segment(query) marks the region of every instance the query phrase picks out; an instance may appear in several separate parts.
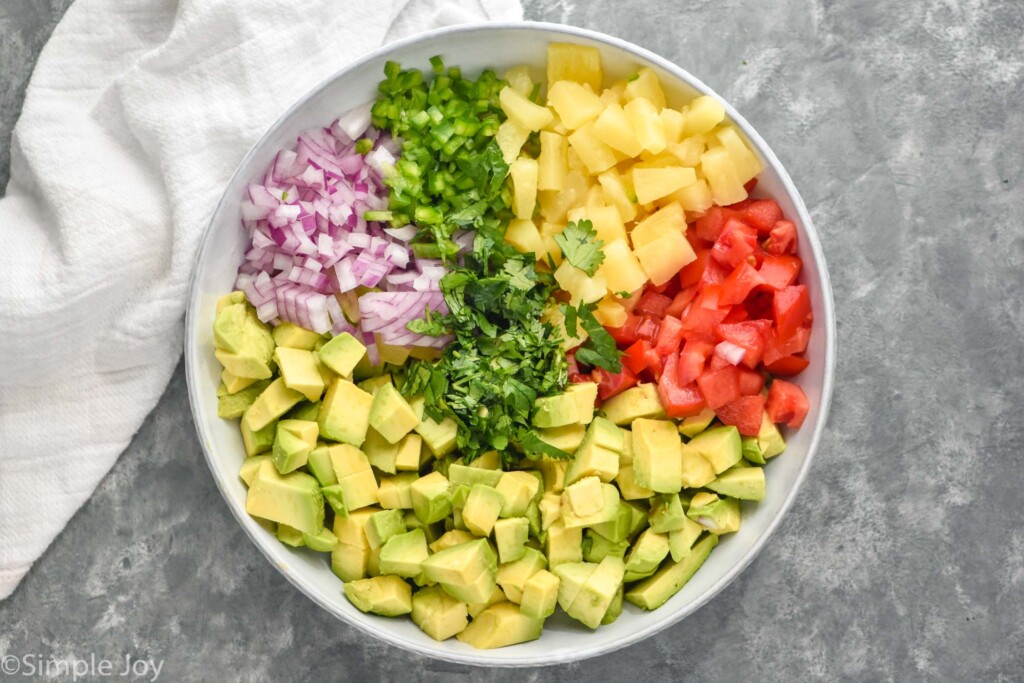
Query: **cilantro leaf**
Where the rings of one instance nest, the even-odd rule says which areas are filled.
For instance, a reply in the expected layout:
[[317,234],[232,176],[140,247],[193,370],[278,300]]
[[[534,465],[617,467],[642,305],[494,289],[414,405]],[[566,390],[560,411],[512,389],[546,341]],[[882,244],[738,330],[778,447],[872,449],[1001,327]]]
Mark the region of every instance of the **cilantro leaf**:
[[588,219],[573,223],[569,223],[563,232],[554,236],[555,241],[561,249],[567,261],[573,266],[581,270],[592,277],[606,258],[601,248],[604,244],[603,240],[596,239],[597,233]]
[[593,314],[594,306],[581,303],[577,311],[581,325],[588,336],[585,342],[577,349],[575,357],[580,362],[590,366],[599,367],[613,373],[622,372],[621,355],[613,338],[596,319]]
[[514,288],[525,291],[530,289],[536,285],[536,274],[532,265],[529,265],[522,261],[514,260],[508,260],[504,265],[503,270],[509,277],[509,284]]
[[542,456],[546,456],[553,459],[562,460],[566,460],[571,459],[572,455],[544,441],[538,437],[536,433],[531,430],[526,430],[519,434],[519,445],[527,456],[532,459],[538,459]]

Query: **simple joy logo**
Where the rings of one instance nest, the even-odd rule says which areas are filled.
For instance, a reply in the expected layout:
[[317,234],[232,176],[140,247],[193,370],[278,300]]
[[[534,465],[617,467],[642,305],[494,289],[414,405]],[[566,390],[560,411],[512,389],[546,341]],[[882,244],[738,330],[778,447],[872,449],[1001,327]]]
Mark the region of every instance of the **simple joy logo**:
[[61,658],[34,653],[22,655],[4,654],[0,659],[0,673],[6,676],[21,676],[34,678],[67,679],[73,680],[116,677],[154,682],[158,680],[164,665],[164,661],[152,658],[145,659],[137,658],[130,654],[126,654],[121,658],[105,658],[92,653],[86,657],[69,656]]

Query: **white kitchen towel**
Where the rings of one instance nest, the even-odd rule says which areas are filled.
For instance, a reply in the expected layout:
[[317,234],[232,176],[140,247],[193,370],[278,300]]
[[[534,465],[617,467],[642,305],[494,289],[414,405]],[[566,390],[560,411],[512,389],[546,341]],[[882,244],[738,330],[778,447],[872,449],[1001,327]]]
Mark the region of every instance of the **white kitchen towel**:
[[241,158],[271,123],[309,89],[355,58],[393,39],[442,25],[477,20],[519,20],[523,10],[515,0],[77,0],[61,21],[38,61],[12,141],[11,180],[0,206],[0,599],[6,598],[112,466],[161,395],[180,356],[187,286],[201,235],[223,189]]

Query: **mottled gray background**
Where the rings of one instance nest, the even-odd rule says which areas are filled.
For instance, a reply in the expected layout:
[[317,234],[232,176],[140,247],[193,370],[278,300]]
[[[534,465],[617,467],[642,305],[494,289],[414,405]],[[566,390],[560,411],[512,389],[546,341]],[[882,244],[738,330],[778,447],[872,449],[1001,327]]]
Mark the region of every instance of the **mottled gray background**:
[[[400,680],[404,679],[506,681],[619,680],[1024,680],[1024,532],[1020,513],[1024,483],[1024,353],[1022,344],[1024,277],[1024,3],[1016,1],[840,2],[737,0],[534,0],[526,2],[527,18],[567,22],[621,36],[677,61],[730,100],[763,135],[789,169],[815,220],[830,264],[839,321],[839,357],[836,396],[821,452],[792,511],[767,549],[736,582],[695,615],[651,640],[610,656],[566,667],[526,672],[477,670],[424,659],[371,641],[316,608],[269,565],[240,531],[213,485],[194,435],[181,366],[160,403],[97,492],[0,609],[0,651],[60,656],[153,657],[166,660],[163,680]],[[0,0],[0,188],[6,183],[9,139],[34,60],[70,0]]]

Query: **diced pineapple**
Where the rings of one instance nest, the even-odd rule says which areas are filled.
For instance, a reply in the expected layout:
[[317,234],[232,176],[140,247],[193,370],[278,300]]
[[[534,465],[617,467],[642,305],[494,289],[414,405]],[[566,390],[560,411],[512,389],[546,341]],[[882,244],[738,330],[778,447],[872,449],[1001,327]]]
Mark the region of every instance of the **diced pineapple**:
[[510,120],[514,121],[522,127],[530,131],[538,131],[553,120],[553,114],[548,108],[531,102],[526,96],[509,86],[505,86],[498,95],[502,109]]
[[539,259],[546,251],[541,234],[534,222],[530,220],[516,218],[510,221],[504,236],[504,240],[522,253],[533,252]]
[[559,81],[550,85],[548,92],[548,105],[554,109],[562,123],[570,130],[575,130],[598,117],[602,111],[602,104],[599,97],[590,88],[573,81]]
[[603,76],[600,53],[597,48],[585,46],[553,42],[548,45],[547,79],[549,84],[564,80],[568,80],[590,85],[591,89],[596,92],[601,88]]
[[600,324],[606,327],[621,327],[627,322],[628,315],[624,307],[612,297],[604,297],[598,304],[594,312],[594,316]]
[[526,219],[531,219],[535,210],[537,197],[538,169],[538,161],[526,157],[521,157],[511,164],[509,171],[513,185],[513,212],[517,218]]
[[633,168],[654,168],[677,167],[681,165],[677,157],[666,150],[658,154],[651,154],[645,151],[642,156],[642,161],[637,162]]
[[647,67],[640,68],[633,79],[627,82],[624,94],[625,98],[630,101],[641,97],[647,99],[659,110],[666,106],[666,99],[658,77],[653,70]]
[[[584,204],[586,211],[590,214],[601,208],[606,206],[603,190],[599,184],[594,184],[589,187],[587,192]],[[621,218],[617,219],[621,222]]]
[[686,229],[685,217],[681,206],[677,203],[671,203],[660,209],[646,218],[635,226],[630,234],[631,239],[634,249],[638,248],[656,239],[665,233],[672,232],[684,233]]
[[603,275],[610,291],[614,293],[625,292],[633,292],[643,287],[646,283],[648,278],[639,262],[632,252],[624,239],[620,239],[605,244],[602,248],[605,255],[605,259],[599,269],[599,274]]
[[590,174],[596,175],[610,168],[616,164],[617,160],[611,148],[595,136],[592,123],[588,123],[571,134],[568,138],[571,148],[576,152]]
[[594,134],[607,145],[631,157],[639,156],[643,148],[622,107],[616,103],[607,106],[594,123]]
[[513,68],[506,72],[503,78],[512,88],[521,94],[528,97],[534,88],[534,82],[529,72],[529,68],[524,65],[513,67]]
[[655,286],[663,284],[676,275],[681,268],[696,259],[694,251],[682,232],[667,232],[633,251],[648,277]]
[[547,220],[553,222],[565,222],[569,208],[579,205],[584,199],[589,188],[589,184],[587,178],[578,172],[571,170],[566,176],[563,189],[559,191],[546,191],[539,193],[541,208],[541,215]]
[[695,167],[699,164],[701,156],[706,148],[706,137],[701,134],[696,134],[685,138],[678,143],[667,145],[667,151],[677,158],[682,166],[686,166]]
[[620,93],[610,88],[605,90],[601,93],[600,98],[602,105],[606,107],[612,104],[621,104]]
[[625,113],[644,150],[657,154],[664,150],[667,144],[666,136],[663,123],[658,111],[650,101],[645,98],[637,98],[624,105]]
[[626,229],[617,208],[613,206],[603,206],[585,210],[585,215],[591,222],[598,238],[606,244],[618,239],[626,239]]
[[712,195],[709,187],[706,181],[702,178],[698,178],[696,182],[688,186],[681,188],[667,197],[680,205],[685,211],[694,212],[703,212],[712,206]]
[[690,102],[685,113],[685,123],[683,132],[685,136],[701,133],[708,133],[724,119],[725,113],[723,104],[713,96],[700,96]]
[[511,164],[518,158],[520,150],[527,140],[530,134],[529,130],[521,126],[511,119],[508,119],[500,125],[496,134],[495,138],[502,152],[503,159],[507,164]]
[[728,153],[737,172],[739,181],[745,183],[757,175],[762,169],[762,165],[738,132],[733,126],[727,126],[716,131],[715,136]]
[[679,111],[674,109],[664,108],[660,113],[665,131],[667,142],[669,146],[680,142],[683,137],[682,133],[685,121],[684,115]]
[[566,224],[554,223],[545,221],[541,223],[540,232],[543,241],[545,252],[545,261],[549,255],[554,262],[556,267],[562,263],[563,259],[562,253],[560,248],[554,240],[554,235],[559,234],[565,229]]
[[554,276],[560,287],[570,295],[572,305],[578,305],[581,301],[585,303],[593,303],[604,297],[608,291],[605,277],[599,272],[592,277],[587,276],[583,271],[571,265],[568,261],[564,261],[555,271]]
[[538,190],[563,190],[565,182],[565,178],[568,172],[567,147],[567,142],[564,136],[543,130],[540,134],[540,153],[538,159],[539,164],[538,171]]
[[616,170],[612,169],[599,175],[598,180],[604,192],[606,203],[613,205],[617,208],[624,222],[632,221],[636,217],[637,211],[635,204],[631,198],[633,189],[627,188],[622,178]]
[[634,167],[632,171],[634,190],[639,204],[646,204],[652,202],[696,181],[696,174],[693,168],[676,166],[678,167],[648,168]]
[[732,204],[746,199],[747,193],[732,161],[727,150],[723,147],[713,147],[704,152],[701,157],[701,170],[709,185],[714,202],[721,206]]

